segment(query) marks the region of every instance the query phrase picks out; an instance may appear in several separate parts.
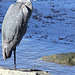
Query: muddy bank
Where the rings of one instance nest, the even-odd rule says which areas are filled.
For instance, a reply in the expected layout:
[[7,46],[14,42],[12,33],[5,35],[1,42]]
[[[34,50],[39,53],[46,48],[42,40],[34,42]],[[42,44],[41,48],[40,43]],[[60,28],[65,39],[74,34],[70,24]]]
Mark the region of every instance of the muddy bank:
[[47,56],[42,57],[41,59],[47,61],[51,62],[55,62],[59,64],[72,65],[72,66],[75,65],[75,53],[61,53],[63,54],[58,54]]
[[20,69],[15,71],[15,70],[4,68],[0,67],[0,75],[52,75],[47,72],[48,71],[44,71],[33,69]]

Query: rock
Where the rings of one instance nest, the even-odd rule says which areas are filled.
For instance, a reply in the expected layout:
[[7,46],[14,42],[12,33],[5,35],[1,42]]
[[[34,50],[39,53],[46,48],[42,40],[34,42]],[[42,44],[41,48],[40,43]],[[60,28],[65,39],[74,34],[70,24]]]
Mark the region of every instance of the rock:
[[59,64],[72,65],[72,66],[75,65],[75,53],[61,53],[63,54],[58,54],[47,56],[42,57],[41,59],[47,61],[51,62],[55,62]]
[[23,69],[15,70],[4,68],[0,67],[0,75],[52,75],[50,74],[49,73],[49,72],[39,70],[33,69]]

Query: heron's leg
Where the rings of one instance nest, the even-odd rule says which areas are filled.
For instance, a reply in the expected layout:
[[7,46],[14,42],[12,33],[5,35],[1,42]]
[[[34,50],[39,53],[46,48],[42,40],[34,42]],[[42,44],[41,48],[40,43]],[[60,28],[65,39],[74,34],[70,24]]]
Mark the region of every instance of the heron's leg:
[[16,70],[16,47],[14,50],[14,70]]

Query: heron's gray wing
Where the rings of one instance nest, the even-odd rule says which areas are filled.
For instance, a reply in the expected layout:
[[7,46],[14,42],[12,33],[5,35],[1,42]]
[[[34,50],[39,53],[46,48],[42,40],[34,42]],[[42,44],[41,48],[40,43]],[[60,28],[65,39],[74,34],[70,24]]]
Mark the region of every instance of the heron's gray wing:
[[11,5],[8,10],[5,16],[2,27],[2,45],[4,60],[5,58],[5,50],[3,49],[7,48],[10,49],[6,51],[6,55],[8,55],[7,59],[9,57],[9,53],[11,56],[10,52],[12,48],[13,50],[16,46],[17,45],[18,45],[26,31],[27,27],[28,17],[28,11],[26,7],[23,3],[16,3],[12,5]]
[[[22,3],[17,3],[12,5],[11,5],[6,14],[3,22],[2,28],[3,30],[2,29],[3,39],[7,41],[9,40],[10,43],[14,38],[16,36],[19,38],[20,37],[24,35],[25,34],[23,33],[25,29],[23,28],[27,26],[26,25],[25,23],[27,23],[28,10],[27,9]],[[20,35],[21,33],[21,36]],[[18,40],[19,40],[20,39],[18,39]],[[22,35],[22,34],[23,34],[23,35]]]

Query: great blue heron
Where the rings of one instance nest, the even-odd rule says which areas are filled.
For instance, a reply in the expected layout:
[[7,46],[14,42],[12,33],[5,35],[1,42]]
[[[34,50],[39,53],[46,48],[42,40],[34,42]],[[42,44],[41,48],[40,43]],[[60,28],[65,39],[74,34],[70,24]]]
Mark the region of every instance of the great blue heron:
[[14,51],[14,68],[16,71],[16,55],[15,50],[16,52],[16,47],[20,42],[22,38],[26,32],[27,28],[27,24],[32,12],[32,5],[31,0],[17,0],[17,2],[11,5],[10,6],[4,18],[2,26],[2,45],[3,57],[5,61],[6,59],[11,57],[12,51]]

